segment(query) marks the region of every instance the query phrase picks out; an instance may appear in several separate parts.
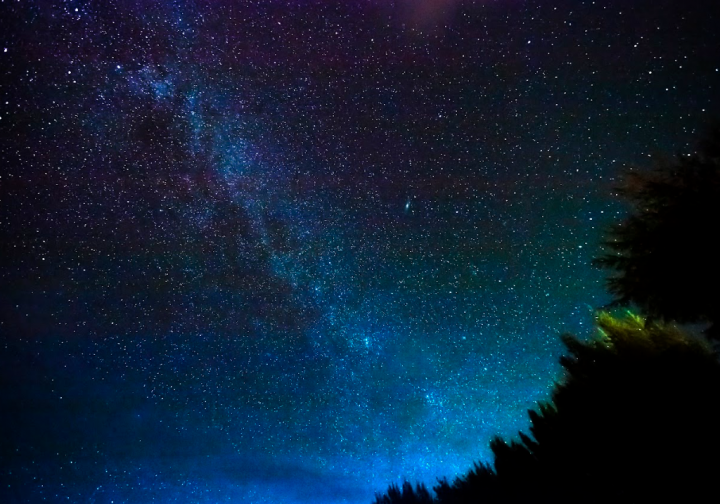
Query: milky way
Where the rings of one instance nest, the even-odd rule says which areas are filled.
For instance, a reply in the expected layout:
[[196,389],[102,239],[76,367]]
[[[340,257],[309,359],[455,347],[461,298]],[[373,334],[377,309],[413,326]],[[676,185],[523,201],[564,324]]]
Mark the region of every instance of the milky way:
[[720,61],[717,1],[523,0],[491,1],[213,1],[117,0],[0,3],[0,252],[0,391],[0,501],[5,502],[204,502],[370,503],[375,492],[405,478],[433,484],[438,477],[459,475],[490,455],[487,444],[494,435],[510,436],[527,427],[526,410],[545,398],[559,374],[560,333],[591,334],[592,311],[608,302],[601,273],[589,264],[599,252],[604,229],[625,213],[612,188],[626,166],[647,167],[657,153],[687,153],[704,123],[719,115]]

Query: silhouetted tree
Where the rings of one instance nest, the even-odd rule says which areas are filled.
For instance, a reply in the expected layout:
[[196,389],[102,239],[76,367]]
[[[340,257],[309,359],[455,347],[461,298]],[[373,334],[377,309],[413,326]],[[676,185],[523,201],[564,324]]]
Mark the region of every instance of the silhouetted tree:
[[392,484],[385,495],[376,495],[375,504],[432,504],[434,501],[429,491],[424,484],[417,484],[414,490],[411,482],[405,481],[401,490],[396,484]]
[[437,486],[434,487],[437,502],[441,504],[472,504],[480,502],[489,503],[502,502],[502,493],[499,484],[499,480],[497,475],[493,470],[490,465],[475,463],[473,469],[464,476],[456,478],[451,486],[446,480],[439,481]]
[[720,339],[720,260],[720,250],[717,224],[720,220],[720,126],[715,126],[698,145],[695,153],[689,156],[678,156],[672,163],[660,164],[650,173],[629,173],[619,191],[634,207],[629,216],[610,230],[604,244],[608,252],[595,260],[595,264],[615,272],[607,281],[609,290],[614,296],[614,304],[620,306],[637,305],[647,316],[667,321],[688,322],[711,322],[712,326],[706,335],[712,339]]
[[602,313],[597,321],[601,338],[584,344],[570,335],[562,338],[570,354],[560,359],[567,373],[566,379],[555,387],[551,402],[530,413],[532,440],[523,436],[523,443],[537,462],[540,473],[534,476],[541,492],[548,492],[564,502],[576,501],[581,494],[583,502],[617,501],[628,502],[675,499],[690,502],[701,500],[704,493],[712,491],[712,484],[720,468],[717,457],[720,452],[720,444],[715,435],[716,412],[720,409],[716,391],[720,383],[720,367],[710,347],[702,341],[686,335],[673,326],[650,323],[639,317],[631,316],[621,320]]
[[[494,457],[494,469],[487,465],[476,465],[472,471],[450,484],[444,479],[434,488],[437,502],[443,504],[498,503],[545,501],[557,503],[642,502],[663,501],[702,502],[715,491],[715,482],[720,470],[720,439],[716,434],[716,420],[720,405],[720,366],[707,341],[684,334],[674,326],[648,322],[632,314],[620,319],[601,313],[597,320],[600,337],[584,343],[571,336],[562,336],[568,352],[560,361],[566,372],[565,378],[555,386],[550,401],[529,412],[531,422],[530,435],[520,433],[519,440],[508,443],[496,437],[490,444]],[[411,484],[405,483],[402,493],[395,485],[375,504],[392,504],[408,502],[433,502],[429,495],[423,494],[423,500],[414,500]]]

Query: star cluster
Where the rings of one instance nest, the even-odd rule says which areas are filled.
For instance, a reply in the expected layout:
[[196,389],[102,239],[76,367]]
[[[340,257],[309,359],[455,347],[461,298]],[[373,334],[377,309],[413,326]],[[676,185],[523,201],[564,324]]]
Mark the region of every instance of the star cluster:
[[545,398],[559,374],[560,332],[588,335],[593,311],[608,301],[601,273],[591,267],[606,226],[624,214],[612,190],[625,166],[647,166],[655,153],[686,152],[704,122],[717,116],[720,79],[719,7],[715,2],[658,0],[351,1],[46,0],[1,3],[0,66],[0,400],[0,499],[4,502],[369,502],[392,481],[454,477],[489,456],[488,442],[495,434],[510,436],[527,426],[526,410]]

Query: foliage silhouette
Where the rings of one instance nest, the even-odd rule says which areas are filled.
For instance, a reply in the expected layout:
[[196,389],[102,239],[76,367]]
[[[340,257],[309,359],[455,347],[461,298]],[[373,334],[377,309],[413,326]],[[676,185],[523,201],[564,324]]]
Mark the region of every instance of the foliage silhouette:
[[692,322],[711,322],[707,337],[720,340],[720,266],[716,224],[720,219],[720,125],[715,125],[698,144],[695,155],[679,156],[672,163],[658,164],[651,173],[630,173],[619,190],[621,195],[633,205],[633,210],[627,218],[611,228],[604,243],[607,252],[595,260],[594,264],[615,272],[606,282],[617,306],[637,305],[648,317],[683,323]]
[[[450,484],[445,480],[436,485],[434,502],[445,504],[525,502],[535,500],[569,503],[670,501],[699,502],[715,491],[714,482],[720,469],[720,440],[715,433],[716,416],[720,406],[717,390],[720,385],[720,365],[708,344],[703,340],[688,336],[673,326],[649,322],[632,315],[619,319],[604,313],[596,318],[600,337],[587,343],[570,336],[562,336],[568,352],[560,361],[566,372],[565,380],[555,386],[550,402],[540,404],[530,414],[532,436],[520,433],[520,440],[507,443],[496,437],[491,443],[495,466],[476,465],[472,471]],[[401,500],[396,486],[395,491],[377,499],[376,504],[390,504],[421,501]]]
[[376,495],[376,499],[374,504],[432,504],[434,501],[429,491],[424,484],[417,484],[414,490],[410,482],[405,481],[402,487],[402,491],[397,485],[392,484],[385,495]]
[[436,502],[443,503],[447,503],[468,504],[482,501],[487,503],[500,502],[501,496],[499,481],[497,475],[489,465],[475,463],[473,469],[465,476],[456,478],[451,486],[446,480],[441,480],[434,488],[436,496]]

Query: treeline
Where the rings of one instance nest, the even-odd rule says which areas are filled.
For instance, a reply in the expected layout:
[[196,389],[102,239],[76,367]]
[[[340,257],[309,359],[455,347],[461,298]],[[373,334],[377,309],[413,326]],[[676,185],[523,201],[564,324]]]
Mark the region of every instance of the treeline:
[[[720,439],[715,428],[720,410],[720,365],[710,342],[719,340],[720,304],[720,248],[717,237],[720,220],[720,128],[714,127],[698,144],[695,152],[655,166],[653,170],[627,176],[619,192],[634,206],[628,217],[608,231],[604,252],[595,263],[611,271],[607,282],[616,306],[630,306],[644,314],[615,317],[604,311],[597,316],[598,337],[586,343],[571,336],[562,336],[568,353],[559,360],[565,371],[564,381],[555,385],[550,401],[530,411],[531,430],[508,442],[496,436],[490,444],[494,459],[492,464],[476,464],[468,473],[450,482],[442,479],[431,491],[421,484],[391,485],[385,494],[376,496],[375,504],[452,504],[530,502],[574,503],[675,501],[680,502],[705,502],[715,494],[720,465]],[[706,339],[691,336],[678,329],[672,322],[707,323]]]

